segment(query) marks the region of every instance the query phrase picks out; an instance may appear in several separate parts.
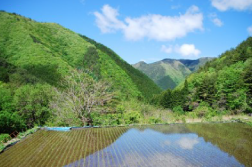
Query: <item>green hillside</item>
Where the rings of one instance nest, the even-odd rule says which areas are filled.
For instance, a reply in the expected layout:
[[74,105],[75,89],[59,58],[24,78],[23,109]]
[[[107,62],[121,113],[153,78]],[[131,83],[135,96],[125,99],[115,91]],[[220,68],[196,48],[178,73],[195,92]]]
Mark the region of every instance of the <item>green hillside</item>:
[[176,89],[172,91],[168,90],[164,92],[154,100],[163,106],[169,108],[173,108],[178,106],[182,107],[186,111],[195,111],[200,116],[215,114],[236,114],[245,112],[249,113],[252,112],[252,64],[252,37],[250,37],[244,41],[234,49],[229,50],[219,56],[219,58],[209,61],[196,72],[187,77],[187,80],[179,85]]
[[[91,67],[91,72],[93,76],[99,78],[99,77],[112,82],[114,88],[123,92],[124,96],[131,97],[141,97],[147,99],[152,97],[152,95],[160,92],[159,88],[146,76],[137,70],[134,69],[111,50],[102,45],[81,36],[55,23],[39,23],[27,18],[22,17],[18,15],[1,12],[0,17],[1,21],[0,26],[0,38],[1,42],[0,47],[2,63],[4,61],[7,67],[8,68],[1,66],[7,71],[0,76],[6,78],[0,80],[16,84],[20,82],[25,82],[24,84],[32,82],[40,82],[47,83],[53,86],[58,86],[60,79],[65,77],[71,69],[86,69]],[[33,80],[20,81],[29,75]],[[14,81],[13,80],[13,76],[21,77]],[[151,91],[147,91],[149,87]]]
[[[12,14],[1,11],[0,16],[0,102],[0,133],[18,131],[38,125],[42,125],[52,123],[59,125],[82,125],[86,123],[90,124],[94,123],[89,118],[96,119],[96,123],[101,120],[100,114],[108,113],[122,112],[123,109],[119,107],[121,102],[138,100],[149,101],[154,95],[161,92],[160,88],[150,79],[146,75],[132,67],[109,48],[90,39],[54,23],[40,23],[33,20],[16,14]],[[111,116],[110,120],[116,120]],[[73,108],[73,112],[68,112]],[[78,111],[76,107],[81,108]],[[64,112],[67,113],[65,118]]]
[[213,59],[211,58],[205,57],[207,58],[202,58],[195,60],[179,59],[181,60],[171,59],[166,59],[156,62],[149,64],[148,64],[144,62],[140,62],[132,66],[141,71],[151,78],[158,86],[164,90],[169,89],[167,88],[172,89],[174,88],[182,82],[183,82],[186,77],[190,74],[195,71],[201,66],[205,64],[208,60],[209,61]]

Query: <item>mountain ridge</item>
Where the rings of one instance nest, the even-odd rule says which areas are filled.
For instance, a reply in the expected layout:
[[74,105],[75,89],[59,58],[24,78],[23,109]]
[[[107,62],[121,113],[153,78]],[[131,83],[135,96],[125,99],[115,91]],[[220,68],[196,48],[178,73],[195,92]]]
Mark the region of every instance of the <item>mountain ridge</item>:
[[154,81],[158,86],[164,90],[170,88],[168,89],[172,89],[174,88],[182,82],[187,76],[193,72],[194,72],[207,62],[212,60],[215,58],[209,57],[202,57],[200,58],[195,60],[185,59],[172,59],[168,58],[155,62],[147,64],[146,62],[142,61],[139,62],[135,64],[132,64],[133,67],[143,72],[144,73]]
[[[90,39],[74,32],[56,23],[41,23],[14,13],[8,13],[1,10],[0,15],[1,22],[0,25],[0,57],[2,62],[7,62],[0,64],[0,68],[3,69],[1,73],[0,81],[13,84],[21,83],[15,86],[18,87],[30,83],[34,84],[39,82],[46,83],[52,86],[58,86],[61,79],[66,77],[72,69],[92,69],[90,76],[97,78],[101,78],[112,83],[113,89],[120,90],[125,98],[130,97],[134,97],[146,99],[150,99],[153,95],[158,93],[161,91],[155,83],[144,74],[131,66],[113,51],[105,46]],[[152,91],[147,91],[149,87]],[[5,79],[1,77],[5,75]]]

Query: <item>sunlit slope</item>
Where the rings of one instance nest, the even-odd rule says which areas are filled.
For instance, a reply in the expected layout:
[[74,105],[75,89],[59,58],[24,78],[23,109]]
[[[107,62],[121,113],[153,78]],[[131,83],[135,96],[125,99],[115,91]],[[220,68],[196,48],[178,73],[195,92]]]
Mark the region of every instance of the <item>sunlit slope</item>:
[[155,84],[155,83],[142,73],[132,67],[113,52],[106,52],[93,42],[88,41],[78,34],[55,23],[39,23],[30,19],[14,14],[4,12],[0,12],[0,57],[1,61],[0,66],[1,71],[0,80],[4,82],[18,86],[23,84],[40,82],[49,84],[57,87],[60,85],[61,79],[68,75],[71,69],[81,69],[89,71],[90,75],[95,78],[104,79],[111,82],[114,89],[121,91],[123,97],[132,97],[151,98],[153,94],[159,93],[160,89]]
[[141,71],[152,79],[158,86],[164,90],[169,88],[172,89],[174,88],[182,82],[183,82],[186,77],[190,74],[195,71],[201,66],[213,59],[208,57],[204,57],[196,60],[178,59],[166,59],[152,63],[148,64],[142,61],[133,65],[135,68]]

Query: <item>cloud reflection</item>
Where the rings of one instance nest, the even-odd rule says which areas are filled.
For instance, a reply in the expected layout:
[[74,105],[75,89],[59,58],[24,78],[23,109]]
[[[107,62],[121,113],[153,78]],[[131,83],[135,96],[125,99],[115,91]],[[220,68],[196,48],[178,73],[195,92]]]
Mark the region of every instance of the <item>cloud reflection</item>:
[[197,138],[182,137],[181,139],[177,141],[177,144],[183,149],[193,149],[194,145],[197,145],[195,144],[199,143],[199,139]]

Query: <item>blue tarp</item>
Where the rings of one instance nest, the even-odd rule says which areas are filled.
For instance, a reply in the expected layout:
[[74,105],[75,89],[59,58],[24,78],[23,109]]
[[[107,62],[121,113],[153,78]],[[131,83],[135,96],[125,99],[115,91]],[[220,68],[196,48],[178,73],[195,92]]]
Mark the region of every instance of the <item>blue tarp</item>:
[[56,131],[70,131],[70,128],[72,127],[46,127],[47,130]]

